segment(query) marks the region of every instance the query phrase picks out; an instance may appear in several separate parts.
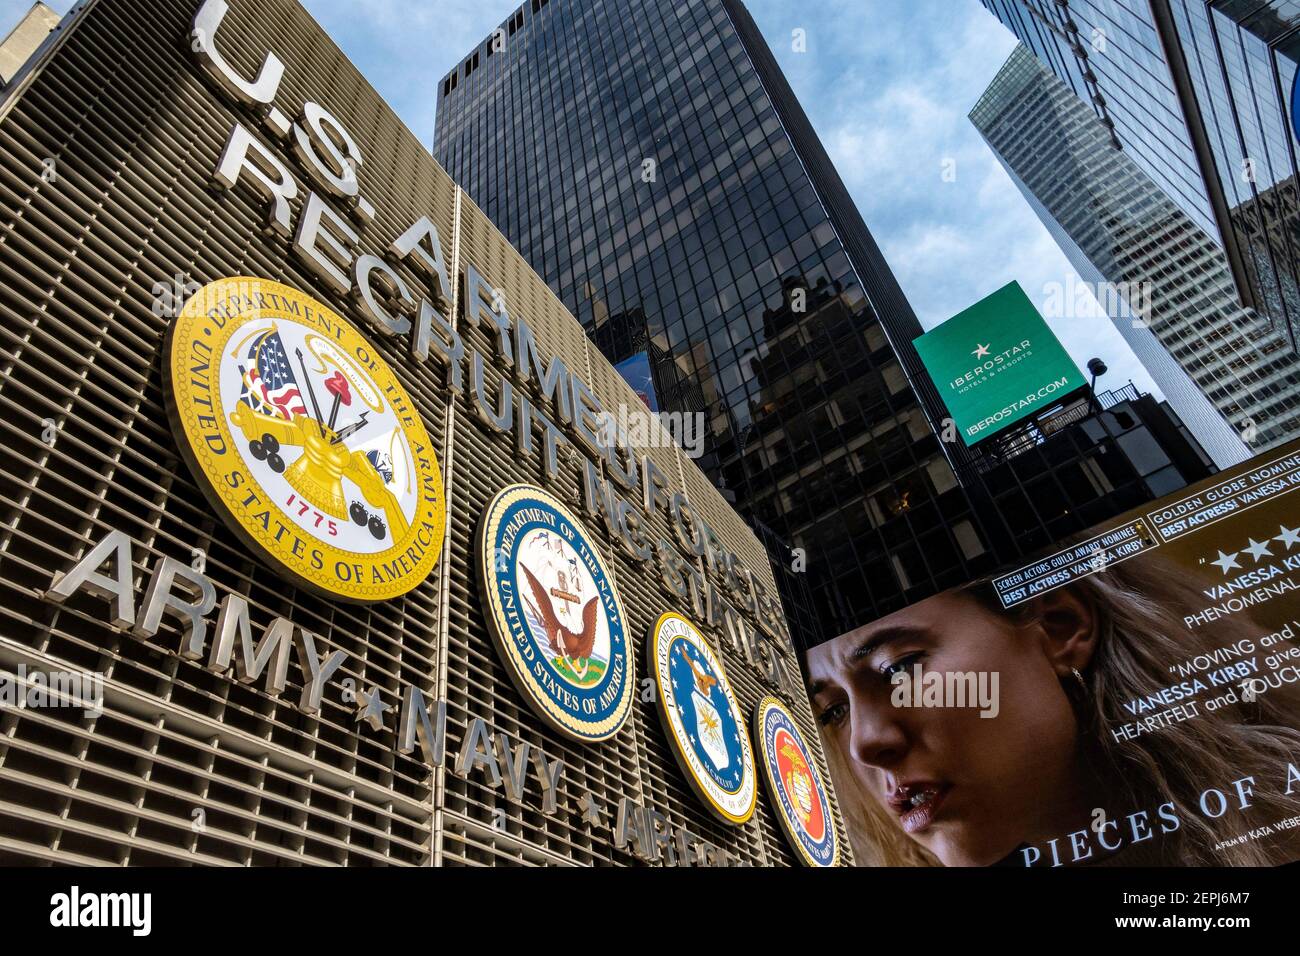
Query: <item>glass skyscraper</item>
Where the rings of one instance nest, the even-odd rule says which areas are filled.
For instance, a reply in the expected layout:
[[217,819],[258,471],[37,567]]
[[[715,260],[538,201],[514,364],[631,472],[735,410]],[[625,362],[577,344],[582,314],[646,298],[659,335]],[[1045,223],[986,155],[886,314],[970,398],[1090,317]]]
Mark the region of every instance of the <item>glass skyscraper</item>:
[[1300,61],[1300,6],[1293,0],[1214,0],[1209,5],[1182,0],[1171,5],[1215,162],[1214,168],[1229,205],[1226,229],[1241,250],[1259,310],[1270,316],[1289,319],[1292,345],[1300,344],[1300,165],[1300,130],[1295,126],[1297,65]]
[[1126,459],[1116,428],[1093,435],[1075,427],[1028,449],[1015,463],[985,461],[956,438],[942,443],[943,407],[911,344],[923,331],[750,15],[738,0],[538,0],[518,8],[438,83],[436,156],[572,310],[610,361],[648,368],[662,409],[703,412],[708,423],[701,464],[769,547],[795,637],[806,646],[970,578],[1150,498],[1152,482]]
[[1102,294],[1116,326],[1164,392],[1172,407],[1219,467],[1227,467],[1300,434],[1300,370],[1286,334],[1238,302],[1231,277],[1216,242],[1162,191],[1127,152],[1114,149],[1107,127],[1022,45],[1015,51],[971,112],[971,119],[1081,276],[1095,287],[1126,290],[1127,298]]
[[1242,303],[1268,317],[1296,345],[1300,338],[1300,206],[1297,132],[1291,119],[1300,42],[1300,9],[1293,0],[981,0],[1072,91],[1091,106],[1116,147],[1125,151],[1190,219],[1221,245]]
[[965,580],[994,562],[988,539],[937,435],[938,401],[910,343],[923,331],[747,11],[729,0],[657,3],[646,0],[535,0],[519,8],[438,83],[436,157],[548,282],[615,364],[645,350],[663,408],[705,412],[708,430],[702,466],[771,543],[792,621],[831,636],[918,596]]

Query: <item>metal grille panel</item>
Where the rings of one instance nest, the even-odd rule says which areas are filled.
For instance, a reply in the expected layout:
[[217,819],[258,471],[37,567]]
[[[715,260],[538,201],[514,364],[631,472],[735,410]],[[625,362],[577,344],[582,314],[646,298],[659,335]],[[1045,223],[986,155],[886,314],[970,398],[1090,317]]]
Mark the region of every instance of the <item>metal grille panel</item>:
[[[756,864],[793,862],[764,796],[754,822],[740,829],[715,824],[689,790],[671,755],[652,703],[639,694],[628,727],[605,745],[582,746],[562,740],[531,713],[499,663],[483,619],[473,563],[478,515],[501,486],[518,481],[542,482],[540,463],[474,420],[467,394],[452,402],[439,362],[412,363],[407,340],[363,327],[353,303],[323,287],[279,238],[267,234],[261,199],[242,182],[229,194],[216,188],[211,174],[236,121],[262,134],[256,113],[230,108],[194,65],[185,47],[198,0],[90,0],[65,22],[61,41],[0,112],[0,668],[82,669],[105,674],[104,714],[93,721],[75,710],[0,710],[0,859],[89,864],[627,864],[634,859],[576,813],[577,796],[590,790],[612,815],[625,795]],[[354,321],[403,380],[436,444],[448,497],[448,539],[435,574],[405,598],[367,607],[325,600],[289,586],[253,556],[214,514],[177,452],[166,418],[159,365],[168,318],[152,306],[177,278],[201,284],[231,275],[265,276],[301,289]],[[349,654],[339,678],[378,688],[395,713],[405,684],[447,701],[449,763],[472,717],[565,761],[559,813],[544,816],[533,780],[521,807],[474,775],[464,779],[397,753],[393,731],[363,732],[333,686],[316,716],[295,708],[303,677],[295,665],[279,699],[179,658],[179,633],[170,623],[149,643],[107,625],[102,602],[82,595],[59,607],[42,597],[54,571],[67,567],[110,528],[132,537],[137,598],[160,556],[189,562],[199,548],[218,591],[247,598],[255,631],[284,616]],[[503,289],[509,311],[527,317],[547,358],[559,354],[607,406],[638,401],[551,292],[437,165],[308,15],[293,0],[234,0],[221,32],[220,49],[247,76],[271,48],[288,66],[277,104],[290,113],[315,98],[339,118],[362,146],[361,190],[379,212],[362,236],[365,250],[381,250],[422,213],[435,221],[453,275],[470,262]],[[655,461],[775,594],[762,547],[685,457],[670,449],[651,449]],[[617,581],[635,640],[637,678],[645,678],[643,633],[659,612],[678,606],[659,584],[657,570],[628,560],[593,521],[587,523]],[[719,640],[746,716],[765,690],[755,675]],[[488,357],[489,398],[500,397],[486,334],[459,323],[467,347]],[[564,459],[562,484],[578,502],[580,461]],[[795,703],[809,740],[817,744],[805,701]],[[662,515],[650,521],[651,537],[672,535]],[[42,179],[45,159],[55,160],[56,181]],[[426,285],[401,265],[411,289]]]

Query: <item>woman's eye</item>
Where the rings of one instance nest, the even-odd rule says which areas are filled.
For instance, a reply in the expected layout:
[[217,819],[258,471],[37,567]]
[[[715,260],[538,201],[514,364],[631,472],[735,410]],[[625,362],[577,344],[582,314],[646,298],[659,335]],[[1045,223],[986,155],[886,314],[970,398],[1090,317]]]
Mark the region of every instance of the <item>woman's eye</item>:
[[917,662],[923,658],[924,652],[917,651],[899,658],[892,662],[884,664],[878,671],[889,681],[897,673],[908,670]]
[[847,713],[847,707],[843,704],[835,704],[825,709],[819,714],[817,719],[822,726],[833,726],[842,722]]

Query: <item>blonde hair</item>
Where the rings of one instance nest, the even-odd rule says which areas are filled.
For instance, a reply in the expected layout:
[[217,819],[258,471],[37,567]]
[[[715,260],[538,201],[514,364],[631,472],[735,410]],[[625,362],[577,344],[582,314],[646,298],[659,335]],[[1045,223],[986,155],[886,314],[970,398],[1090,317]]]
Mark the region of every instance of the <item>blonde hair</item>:
[[[1075,596],[1091,605],[1096,615],[1097,644],[1080,689],[1072,679],[1063,686],[1077,718],[1080,758],[1101,778],[1113,802],[1107,814],[1126,814],[1172,802],[1180,825],[1174,832],[1158,836],[1161,860],[1172,865],[1271,865],[1294,858],[1300,828],[1283,834],[1283,841],[1247,840],[1218,846],[1246,830],[1226,813],[1218,819],[1208,818],[1199,805],[1200,795],[1210,787],[1229,792],[1234,780],[1255,776],[1250,813],[1263,824],[1300,814],[1300,795],[1284,794],[1288,765],[1300,757],[1300,705],[1295,684],[1267,689],[1250,702],[1225,703],[1212,712],[1203,708],[1195,718],[1169,724],[1134,741],[1117,742],[1108,728],[1134,719],[1124,704],[1171,684],[1170,666],[1249,638],[1259,650],[1260,629],[1239,613],[1207,631],[1187,631],[1180,610],[1202,607],[1206,598],[1185,575],[1157,558],[1146,557],[1116,565],[1067,585]],[[862,865],[939,865],[935,857],[905,835],[883,805],[860,787],[853,759],[844,752],[837,735],[822,730],[824,748],[835,780],[850,784],[836,791],[855,856]],[[989,611],[1026,622],[1036,621],[1041,606],[1037,600],[1009,611],[1002,608],[986,578],[959,589]]]

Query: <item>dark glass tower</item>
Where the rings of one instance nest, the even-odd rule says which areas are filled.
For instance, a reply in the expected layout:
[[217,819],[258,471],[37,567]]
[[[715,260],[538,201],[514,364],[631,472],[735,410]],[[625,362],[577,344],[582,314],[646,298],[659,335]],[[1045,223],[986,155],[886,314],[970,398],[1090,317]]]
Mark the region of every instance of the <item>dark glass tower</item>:
[[993,562],[985,534],[932,427],[937,401],[910,344],[922,329],[746,10],[730,0],[659,3],[648,0],[534,0],[514,12],[438,85],[436,157],[543,276],[614,363],[648,350],[657,393],[666,410],[704,410],[707,440],[701,465],[770,543],[791,617],[807,641],[833,635],[923,594],[964,580]]
[[1125,454],[1115,428],[1090,431],[1077,422],[1087,407],[1071,410],[1073,427],[1021,436],[995,455],[939,440],[945,411],[911,344],[923,331],[755,24],[737,0],[529,0],[439,82],[436,156],[582,321],[593,340],[615,364],[644,353],[663,409],[704,412],[708,431],[701,465],[753,526],[769,549],[796,640],[807,645],[973,577],[1150,498],[1152,491]]

